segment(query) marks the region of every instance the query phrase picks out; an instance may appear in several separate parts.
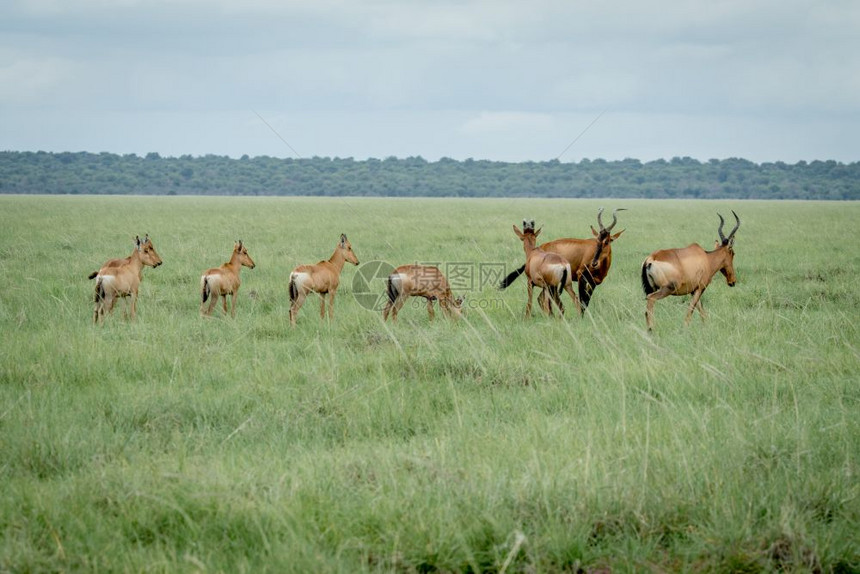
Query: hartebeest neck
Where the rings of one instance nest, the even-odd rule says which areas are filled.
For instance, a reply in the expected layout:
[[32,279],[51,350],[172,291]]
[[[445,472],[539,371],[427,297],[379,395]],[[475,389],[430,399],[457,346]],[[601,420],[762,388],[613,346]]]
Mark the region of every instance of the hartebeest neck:
[[721,246],[714,250],[705,252],[707,257],[711,276],[715,275],[718,271],[726,265],[727,247]]
[[528,257],[531,252],[535,250],[536,246],[536,239],[534,235],[528,234],[523,237],[522,243],[523,241],[523,246],[526,257]]
[[241,260],[240,255],[238,251],[234,250],[231,257],[229,261],[226,265],[230,270],[237,274],[239,273],[241,266]]
[[141,257],[141,253],[139,248],[135,248],[129,258],[129,265],[134,271],[138,271],[142,270],[143,262]]
[[332,264],[338,274],[340,274],[345,264],[345,259],[341,252],[340,248],[336,248],[334,252],[328,261]]

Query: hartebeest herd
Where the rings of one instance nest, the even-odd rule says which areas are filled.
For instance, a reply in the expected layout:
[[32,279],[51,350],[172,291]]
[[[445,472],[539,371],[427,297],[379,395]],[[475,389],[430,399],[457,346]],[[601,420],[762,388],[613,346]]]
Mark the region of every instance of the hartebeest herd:
[[[562,291],[568,293],[580,315],[585,312],[595,288],[605,280],[612,262],[612,244],[625,230],[612,234],[620,208],[613,211],[611,224],[607,227],[603,224],[601,207],[597,215],[598,230],[591,226],[593,237],[586,239],[558,239],[539,245],[536,240],[543,228],[535,229],[535,220],[523,220],[522,230],[514,224],[513,231],[522,243],[526,262],[504,278],[500,285],[501,290],[507,288],[522,274],[526,275],[528,296],[525,315],[531,317],[534,287],[539,287],[538,304],[545,313],[552,314],[556,308],[563,315]],[[683,248],[656,250],[646,258],[641,269],[641,280],[646,299],[646,326],[650,332],[654,324],[654,306],[657,300],[673,295],[692,295],[685,321],[689,324],[694,310],[698,309],[702,319],[706,317],[701,298],[716,273],[721,271],[730,287],[736,284],[734,265],[734,237],[740,226],[740,217],[732,210],[736,223],[727,237],[724,232],[725,219],[719,214],[718,237],[713,251],[707,251],[695,243]],[[119,298],[130,298],[128,313],[131,319],[135,317],[138,292],[144,266],[157,267],[163,263],[147,234],[143,240],[135,236],[135,247],[129,257],[107,261],[99,270],[90,274],[89,279],[96,279],[93,321],[98,324],[111,312]],[[397,267],[386,279],[386,303],[382,311],[383,320],[396,319],[407,298],[414,296],[426,299],[430,320],[434,318],[433,302],[437,302],[444,315],[453,319],[461,317],[465,297],[454,297],[447,279],[437,267],[416,264]],[[330,259],[314,264],[296,266],[290,274],[287,288],[290,302],[289,317],[291,325],[295,327],[297,315],[309,293],[316,293],[321,297],[320,317],[326,319],[326,299],[328,299],[328,319],[332,321],[334,300],[345,263],[360,264],[345,233],[341,235]],[[228,313],[227,296],[231,297],[230,314],[235,317],[241,266],[254,268],[255,264],[242,240],[235,243],[230,260],[219,267],[207,269],[200,278],[201,315],[210,315],[221,297],[224,314]],[[578,296],[573,289],[574,281],[578,286]]]

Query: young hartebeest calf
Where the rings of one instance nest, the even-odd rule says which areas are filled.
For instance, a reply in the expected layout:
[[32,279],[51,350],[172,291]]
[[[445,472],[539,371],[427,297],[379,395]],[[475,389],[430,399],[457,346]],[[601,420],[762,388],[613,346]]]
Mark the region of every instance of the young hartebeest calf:
[[654,323],[653,310],[655,302],[670,295],[681,295],[692,294],[692,299],[685,318],[686,325],[690,322],[694,309],[698,310],[704,322],[706,315],[700,299],[717,271],[723,273],[730,288],[736,284],[736,278],[733,262],[734,253],[733,248],[734,236],[740,225],[740,220],[736,213],[732,211],[737,223],[727,238],[723,233],[724,219],[719,213],[720,222],[718,232],[720,240],[715,243],[715,250],[708,252],[695,243],[685,248],[661,250],[653,252],[643,263],[641,276],[643,289],[647,298],[646,317],[647,328],[651,332]]
[[[256,265],[240,239],[234,246],[230,260],[219,267],[207,269],[201,277],[201,305],[200,312],[204,315],[211,315],[220,295],[222,299],[224,313],[227,314],[227,296],[231,294],[231,316],[235,318],[237,297],[240,284],[240,272],[242,265],[254,269]],[[212,297],[207,310],[205,304]]]
[[[533,297],[533,287],[536,286],[549,291],[551,302],[559,308],[560,313],[564,315],[564,310],[560,295],[562,290],[567,291],[572,298],[576,300],[572,287],[572,276],[570,264],[561,256],[555,253],[547,252],[540,248],[536,247],[536,239],[542,229],[535,230],[534,220],[528,221],[524,220],[522,232],[514,224],[513,229],[516,235],[521,239],[526,257],[525,272],[527,279],[528,302],[526,308],[526,317],[530,317],[531,313]],[[542,307],[546,312],[550,311],[551,307],[549,301],[546,307]]]
[[383,310],[383,319],[387,320],[390,313],[393,321],[397,321],[397,315],[408,297],[413,296],[425,298],[430,319],[433,320],[435,315],[433,305],[433,300],[438,300],[440,309],[448,318],[457,319],[462,315],[462,304],[466,298],[462,297],[454,298],[447,279],[436,266],[416,265],[405,265],[397,268],[387,278],[387,291],[388,301]]
[[[579,313],[583,313],[589,303],[595,287],[603,282],[608,274],[612,261],[611,243],[625,231],[623,230],[615,234],[610,233],[617,223],[617,212],[626,209],[620,208],[613,210],[613,222],[606,228],[602,222],[603,208],[599,208],[598,217],[599,231],[591,227],[594,237],[588,239],[566,238],[554,240],[540,245],[540,250],[561,255],[570,264],[572,272],[578,283],[579,297],[573,299]],[[511,272],[501,283],[500,288],[505,289],[525,271],[525,265]],[[542,308],[546,308],[546,294],[543,290],[538,298]]]
[[143,278],[142,273],[143,266],[149,266],[155,268],[163,263],[147,234],[143,240],[135,236],[135,247],[129,257],[109,260],[98,270],[88,275],[89,279],[96,279],[94,302],[95,306],[93,318],[94,324],[103,321],[106,313],[111,313],[118,298],[130,297],[130,319],[134,319],[136,315],[136,304],[140,282]]
[[341,234],[340,239],[331,257],[326,261],[321,261],[314,265],[300,265],[291,272],[289,283],[289,293],[291,305],[289,312],[291,325],[295,326],[297,313],[302,306],[308,293],[315,292],[319,294],[321,298],[320,316],[325,319],[326,309],[326,294],[329,298],[329,320],[333,319],[333,302],[339,283],[339,277],[346,261],[356,265],[360,264],[345,234]]

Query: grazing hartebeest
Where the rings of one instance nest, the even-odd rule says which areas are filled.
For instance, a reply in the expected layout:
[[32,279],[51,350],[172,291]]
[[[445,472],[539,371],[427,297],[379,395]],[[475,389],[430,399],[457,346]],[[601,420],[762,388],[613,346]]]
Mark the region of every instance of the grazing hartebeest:
[[[575,301],[576,298],[571,286],[572,282],[571,266],[563,257],[555,253],[549,253],[536,246],[536,239],[542,229],[535,230],[534,220],[528,221],[524,220],[522,232],[514,224],[513,229],[516,235],[521,239],[526,257],[525,272],[527,279],[528,300],[526,308],[526,316],[531,317],[534,285],[549,291],[551,302],[556,304],[561,314],[565,314],[560,295],[562,290],[566,290]],[[549,311],[552,306],[548,302],[545,311]]]
[[716,242],[714,250],[709,252],[696,243],[684,248],[654,251],[643,263],[641,276],[643,289],[647,298],[646,317],[646,324],[649,331],[653,329],[653,309],[656,301],[670,295],[681,295],[692,294],[692,299],[685,318],[685,323],[689,324],[694,309],[698,309],[704,322],[706,315],[701,302],[701,296],[718,270],[723,273],[729,286],[735,286],[736,278],[733,262],[734,253],[733,248],[734,236],[740,225],[740,220],[736,213],[732,211],[737,223],[727,238],[723,233],[724,219],[719,213],[720,222],[718,232],[720,240]]
[[[215,307],[219,297],[222,297],[224,314],[227,314],[227,296],[232,295],[231,308],[231,315],[235,318],[237,296],[240,285],[240,270],[242,265],[254,269],[255,265],[241,239],[234,246],[230,260],[217,268],[212,268],[205,271],[201,277],[201,314],[210,315]],[[207,310],[205,304],[211,296],[211,300]]]
[[94,302],[95,306],[93,319],[94,323],[103,321],[105,314],[112,312],[117,298],[130,297],[130,318],[134,320],[136,313],[136,302],[140,283],[143,277],[142,272],[143,266],[157,267],[163,263],[147,234],[143,240],[136,236],[134,249],[129,257],[109,260],[99,270],[92,273],[87,277],[91,279],[96,278]]
[[345,234],[341,234],[340,240],[329,260],[320,262],[314,265],[300,265],[291,272],[289,283],[289,293],[291,304],[289,313],[291,325],[295,327],[297,314],[309,292],[317,292],[321,298],[320,316],[325,319],[325,303],[326,293],[329,297],[329,320],[333,319],[333,302],[339,283],[339,277],[345,263],[347,261],[355,265],[359,264],[358,257],[353,253],[352,247]]
[[[541,250],[559,254],[569,262],[572,272],[578,283],[579,297],[572,298],[580,314],[587,308],[595,287],[603,282],[608,274],[612,259],[611,243],[621,235],[624,230],[612,235],[612,230],[617,223],[617,212],[626,209],[620,208],[613,210],[613,220],[609,227],[604,227],[602,220],[603,207],[598,212],[599,231],[591,227],[594,238],[585,239],[567,238],[554,240],[540,245]],[[499,288],[504,289],[516,280],[525,270],[525,265],[511,272],[501,283]],[[541,292],[539,299],[542,308],[546,308],[545,293]]]
[[397,320],[398,313],[408,297],[413,296],[426,298],[430,320],[434,320],[434,315],[433,300],[438,300],[440,309],[448,318],[457,319],[462,315],[462,304],[465,298],[461,297],[454,298],[448,282],[445,277],[437,267],[422,265],[406,265],[396,268],[388,277],[386,282],[388,301],[383,310],[383,319],[387,320],[390,313],[393,321]]

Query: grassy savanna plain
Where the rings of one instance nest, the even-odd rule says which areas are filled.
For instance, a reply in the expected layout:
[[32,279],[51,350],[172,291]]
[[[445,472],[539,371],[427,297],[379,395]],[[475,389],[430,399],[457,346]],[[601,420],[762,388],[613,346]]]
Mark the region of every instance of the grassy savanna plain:
[[[860,309],[860,205],[855,203],[682,201],[488,200],[0,196],[0,326],[0,571],[413,572],[860,571],[860,339],[857,320]],[[509,271],[525,259],[510,226],[532,216],[544,229],[541,239],[586,236],[600,206],[623,208],[610,276],[596,292],[586,317],[555,318],[524,319],[525,283],[522,278],[503,293],[473,281],[464,322],[429,321],[422,302],[405,307],[397,324],[385,323],[354,298],[353,281],[360,268],[345,266],[332,324],[320,321],[317,297],[309,298],[294,329],[289,329],[287,278],[292,267],[329,257],[341,232],[347,234],[361,262],[504,264]],[[697,242],[710,249],[717,236],[718,210],[731,220],[731,208],[743,219],[736,240],[737,287],[729,289],[718,274],[703,299],[710,318],[682,324],[688,298],[670,298],[657,303],[655,333],[646,334],[639,266],[649,251]],[[136,322],[124,320],[121,305],[102,327],[92,326],[93,283],[85,278],[105,260],[130,254],[133,235],[149,233],[165,264],[145,269]],[[236,239],[242,239],[258,267],[243,270],[237,318],[199,317],[199,275],[226,260]]]

